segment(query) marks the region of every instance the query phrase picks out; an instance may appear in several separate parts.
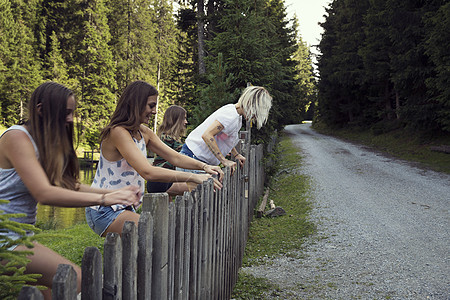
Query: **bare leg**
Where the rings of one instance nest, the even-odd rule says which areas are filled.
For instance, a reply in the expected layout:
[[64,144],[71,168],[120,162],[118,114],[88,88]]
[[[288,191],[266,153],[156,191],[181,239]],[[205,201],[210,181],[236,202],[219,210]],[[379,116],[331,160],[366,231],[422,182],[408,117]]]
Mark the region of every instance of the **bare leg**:
[[185,182],[174,182],[167,192],[170,196],[183,195],[183,194],[185,191],[189,191],[188,184]]
[[42,274],[42,278],[37,279],[36,285],[42,285],[46,286],[50,289],[43,292],[45,299],[51,299],[51,291],[53,278],[56,273],[59,264],[66,264],[71,265],[74,269],[77,275],[77,293],[80,293],[81,289],[81,268],[72,262],[50,249],[34,241],[34,248],[30,249],[23,245],[18,246],[14,251],[19,251],[30,250],[34,252],[31,256],[27,257],[32,261],[26,266],[26,273]]
[[134,212],[128,210],[124,210],[122,213],[117,216],[117,217],[106,230],[103,235],[104,237],[109,232],[115,232],[121,234],[123,229],[123,226],[126,221],[132,221],[134,222],[136,226],[138,226],[138,222],[140,217],[140,215]]

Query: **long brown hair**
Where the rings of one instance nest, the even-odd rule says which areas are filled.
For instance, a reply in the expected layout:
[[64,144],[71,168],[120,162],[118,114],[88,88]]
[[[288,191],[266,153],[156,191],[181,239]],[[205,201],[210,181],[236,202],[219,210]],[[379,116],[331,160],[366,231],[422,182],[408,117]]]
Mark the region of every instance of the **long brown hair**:
[[70,189],[75,189],[79,181],[79,167],[78,160],[73,145],[74,128],[73,123],[66,123],[67,111],[67,102],[69,97],[73,96],[73,92],[63,85],[53,82],[46,82],[38,87],[32,94],[28,107],[28,119],[26,123],[39,151],[39,159],[40,163],[47,175],[51,184]]
[[186,111],[183,107],[175,105],[171,105],[166,111],[163,118],[162,124],[158,128],[158,136],[161,137],[161,134],[166,134],[171,136],[177,140],[181,142],[181,138],[185,133],[186,128],[184,122],[186,115]]
[[140,128],[140,115],[145,109],[149,96],[158,95],[157,89],[153,86],[144,81],[135,81],[127,86],[119,99],[115,110],[108,125],[104,128],[101,134],[101,142],[109,135],[111,129],[118,126],[121,126],[130,131],[134,131]]

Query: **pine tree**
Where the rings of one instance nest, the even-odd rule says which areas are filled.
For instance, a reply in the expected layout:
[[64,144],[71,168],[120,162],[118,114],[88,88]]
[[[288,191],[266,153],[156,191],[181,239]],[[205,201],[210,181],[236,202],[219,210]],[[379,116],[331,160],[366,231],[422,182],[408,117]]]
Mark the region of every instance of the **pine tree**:
[[[426,81],[430,97],[436,104],[437,121],[441,129],[450,133],[450,86],[449,82],[450,74],[450,55],[448,47],[448,42],[450,39],[450,2],[447,2],[434,11],[431,9],[424,14],[424,18],[426,26],[426,53],[430,58],[430,60],[433,64],[433,73]],[[435,1],[439,4],[446,1]]]
[[83,37],[76,54],[78,58],[80,69],[76,70],[76,78],[80,81],[81,91],[79,105],[79,115],[81,119],[81,125],[83,126],[86,139],[92,148],[97,148],[100,131],[107,123],[113,111],[116,98],[113,92],[116,88],[115,75],[115,70],[111,52],[108,46],[110,35],[107,23],[106,13],[103,0],[87,0],[82,10],[80,15],[83,20],[82,27],[78,29],[80,33]]
[[10,0],[0,2],[0,31],[2,38],[1,46],[2,50],[0,57],[1,61],[0,66],[7,72],[1,72],[0,79],[1,84],[0,91],[2,123],[7,126],[15,124],[24,117],[24,107],[30,97],[33,90],[41,83],[42,79],[40,71],[40,61],[34,50],[35,41],[33,33],[26,25],[26,18],[30,16],[22,11],[20,6],[16,5],[13,10]]

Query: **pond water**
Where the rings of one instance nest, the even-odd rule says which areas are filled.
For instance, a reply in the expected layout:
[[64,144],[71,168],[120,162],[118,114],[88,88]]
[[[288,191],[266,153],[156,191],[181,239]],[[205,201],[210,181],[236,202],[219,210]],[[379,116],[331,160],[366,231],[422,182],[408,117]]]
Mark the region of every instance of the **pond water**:
[[[58,228],[56,229],[66,228],[79,223],[85,222],[85,207],[77,208],[72,208],[58,207],[38,204],[37,213],[37,224],[42,224],[41,227]],[[81,182],[87,184],[91,184],[92,182],[95,170],[94,168],[85,168],[80,170],[80,176]]]

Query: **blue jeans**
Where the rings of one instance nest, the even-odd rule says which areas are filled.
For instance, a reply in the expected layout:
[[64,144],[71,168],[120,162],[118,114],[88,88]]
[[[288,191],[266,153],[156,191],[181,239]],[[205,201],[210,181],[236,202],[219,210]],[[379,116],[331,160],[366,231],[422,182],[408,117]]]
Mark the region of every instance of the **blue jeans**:
[[[182,154],[190,157],[203,162],[203,161],[196,157],[186,144],[183,144],[182,148],[180,152]],[[202,170],[198,170],[186,169],[177,167],[176,170],[179,171],[188,172],[197,174],[201,174],[206,173]]]

